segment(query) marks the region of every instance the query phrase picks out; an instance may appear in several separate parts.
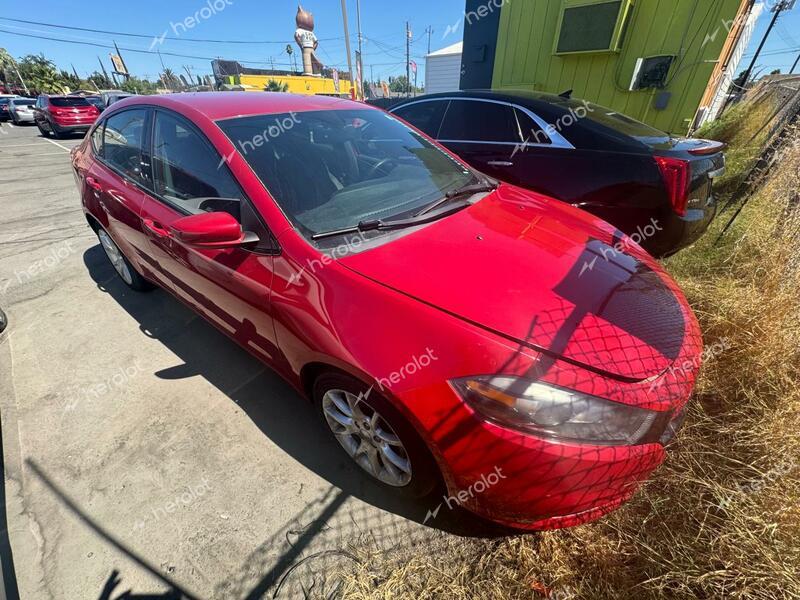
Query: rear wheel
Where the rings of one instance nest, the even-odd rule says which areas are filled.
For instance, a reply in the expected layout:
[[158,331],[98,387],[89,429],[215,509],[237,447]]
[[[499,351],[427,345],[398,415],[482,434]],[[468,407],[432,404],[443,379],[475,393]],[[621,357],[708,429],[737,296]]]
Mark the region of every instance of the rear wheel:
[[154,287],[138,273],[125,257],[107,232],[103,228],[98,228],[97,234],[104,252],[119,276],[127,286],[137,291],[149,291]]
[[320,376],[314,384],[314,399],[319,413],[326,427],[350,459],[372,478],[396,493],[412,498],[422,498],[436,488],[440,481],[437,467],[428,449],[408,421],[386,400],[373,389],[350,377],[337,373],[328,373]]

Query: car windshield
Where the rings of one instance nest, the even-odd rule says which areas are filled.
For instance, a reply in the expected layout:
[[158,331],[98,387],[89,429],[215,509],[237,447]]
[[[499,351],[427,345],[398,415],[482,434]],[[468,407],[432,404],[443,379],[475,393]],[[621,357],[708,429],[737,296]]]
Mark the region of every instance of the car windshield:
[[250,165],[290,220],[306,235],[352,227],[363,221],[407,217],[439,198],[447,192],[476,180],[474,173],[390,115],[375,109],[304,112],[243,117],[219,121],[218,124]]
[[0,98],[0,105],[5,105],[9,103],[11,99],[9,98]]
[[35,104],[35,101],[31,99],[21,99],[17,100],[12,100],[11,103],[15,106],[31,106]]
[[58,107],[81,107],[90,106],[86,99],[79,97],[61,98],[53,97],[49,99],[51,105]]
[[98,106],[102,106],[103,102],[102,98],[98,97],[85,97],[86,101],[93,105]]

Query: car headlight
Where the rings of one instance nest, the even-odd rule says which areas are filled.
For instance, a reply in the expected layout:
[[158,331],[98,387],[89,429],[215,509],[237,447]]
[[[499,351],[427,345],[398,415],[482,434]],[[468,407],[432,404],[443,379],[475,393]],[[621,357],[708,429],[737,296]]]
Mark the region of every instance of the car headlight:
[[672,411],[660,412],[627,405],[559,387],[522,378],[507,376],[481,376],[452,380],[451,383],[469,406],[485,417],[498,424],[554,441],[585,443],[596,445],[634,445],[658,441],[672,415]]

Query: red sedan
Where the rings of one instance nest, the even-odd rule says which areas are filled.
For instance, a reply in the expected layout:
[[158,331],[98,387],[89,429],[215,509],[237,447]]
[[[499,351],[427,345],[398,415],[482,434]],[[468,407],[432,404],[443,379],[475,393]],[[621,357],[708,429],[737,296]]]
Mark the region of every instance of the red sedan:
[[640,247],[605,222],[556,200],[487,178],[417,130],[381,110],[340,99],[279,94],[209,93],[129,98],[107,110],[72,156],[86,217],[121,279],[134,290],[166,289],[275,370],[315,403],[323,423],[363,472],[400,494],[418,497],[443,484],[444,496],[432,503],[429,518],[445,507],[461,506],[503,524],[532,529],[565,527],[593,520],[621,505],[665,458],[665,448],[679,426],[699,368],[702,344],[696,319],[675,283]]

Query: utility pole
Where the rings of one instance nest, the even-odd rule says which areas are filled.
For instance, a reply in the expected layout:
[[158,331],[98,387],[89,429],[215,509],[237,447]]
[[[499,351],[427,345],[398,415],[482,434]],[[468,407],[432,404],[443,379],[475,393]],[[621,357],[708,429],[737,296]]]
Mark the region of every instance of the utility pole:
[[431,37],[433,32],[432,25],[427,28],[428,39],[427,50],[427,54],[430,54],[431,50]]
[[772,30],[774,27],[780,15],[787,7],[791,0],[780,0],[774,9],[774,15],[763,37],[747,70],[743,79],[743,87],[746,87],[751,74]]
[[28,88],[17,67],[16,63],[17,62],[12,59],[12,65],[22,85],[24,90],[27,95],[30,95],[30,92]]
[[364,98],[364,74],[363,61],[362,38],[361,21],[360,0],[357,0],[356,4],[357,12],[358,45],[358,70],[360,74],[360,95],[363,100]]
[[789,74],[793,74],[795,72],[794,71],[800,62],[800,56],[799,54],[793,65],[791,69]]
[[343,17],[344,36],[346,49],[348,67],[351,86],[351,98],[355,90],[353,78],[352,60],[349,36],[349,30],[346,4],[346,0],[341,0],[342,13]]
[[409,22],[407,20],[406,25],[406,70],[407,80],[406,97],[410,97],[411,88],[410,77],[410,43],[412,34],[409,26]]

